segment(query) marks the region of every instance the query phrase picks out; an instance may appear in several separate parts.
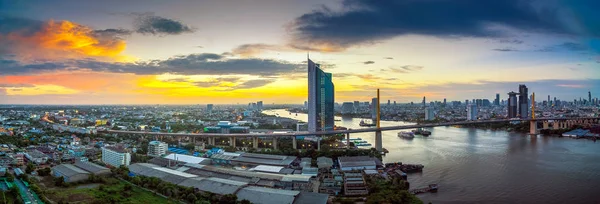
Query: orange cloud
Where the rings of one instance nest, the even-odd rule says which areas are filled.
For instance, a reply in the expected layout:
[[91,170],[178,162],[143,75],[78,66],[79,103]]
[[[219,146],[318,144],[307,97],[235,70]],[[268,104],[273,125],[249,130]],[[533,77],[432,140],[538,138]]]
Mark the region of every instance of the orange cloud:
[[10,33],[4,37],[0,36],[0,41],[5,39],[9,41],[14,51],[18,52],[18,56],[27,59],[50,59],[71,58],[90,57],[105,60],[130,61],[134,58],[123,55],[122,54],[126,47],[126,42],[118,37],[112,36],[102,36],[94,34],[94,30],[86,26],[81,25],[68,21],[56,21],[50,20],[42,25],[41,29],[32,34],[24,34],[20,32],[16,32]]

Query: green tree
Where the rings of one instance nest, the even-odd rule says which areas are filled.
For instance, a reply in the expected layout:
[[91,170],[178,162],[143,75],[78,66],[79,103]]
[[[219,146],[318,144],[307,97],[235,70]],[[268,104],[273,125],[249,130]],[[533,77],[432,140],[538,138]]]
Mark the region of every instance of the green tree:
[[34,167],[33,163],[29,162],[26,166],[26,171],[24,171],[28,174],[31,174],[35,169],[35,165]]
[[187,195],[186,200],[190,202],[191,203],[195,203],[196,199],[197,200],[196,196],[192,193],[191,193]]
[[225,195],[224,195],[220,198],[219,203],[222,204],[236,204],[237,200],[237,196],[233,194],[227,194]]
[[64,178],[65,177],[60,176],[62,177],[56,177],[54,178],[54,182],[55,186],[63,186],[65,185]]
[[248,200],[246,199],[244,199],[240,201],[240,204],[250,204],[252,203]]

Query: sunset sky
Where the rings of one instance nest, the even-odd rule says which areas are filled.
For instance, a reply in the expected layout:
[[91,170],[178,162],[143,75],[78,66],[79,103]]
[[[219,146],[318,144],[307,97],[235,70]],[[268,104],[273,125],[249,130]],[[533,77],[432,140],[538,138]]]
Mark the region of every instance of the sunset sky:
[[65,0],[0,0],[0,104],[241,104],[261,100],[267,103],[301,103],[307,99],[306,61],[308,52],[313,61],[321,64],[325,71],[333,73],[337,102],[360,100],[368,101],[381,89],[382,99],[403,102],[419,102],[424,95],[430,100],[461,100],[479,98],[493,99],[498,92],[505,100],[509,91],[517,91],[519,83],[526,84],[531,92],[545,99],[548,95],[566,100],[587,96],[589,90],[595,98],[600,94],[600,0],[510,0],[494,1],[472,0],[229,0],[168,1],[162,0],[105,0],[99,1]]

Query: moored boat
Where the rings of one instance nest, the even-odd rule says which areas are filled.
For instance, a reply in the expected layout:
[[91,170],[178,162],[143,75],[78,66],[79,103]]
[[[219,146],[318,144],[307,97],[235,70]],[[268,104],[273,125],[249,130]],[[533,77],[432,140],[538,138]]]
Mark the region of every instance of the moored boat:
[[401,131],[403,132],[399,132],[398,135],[400,137],[408,139],[413,139],[414,137],[414,133],[410,132],[409,132]]

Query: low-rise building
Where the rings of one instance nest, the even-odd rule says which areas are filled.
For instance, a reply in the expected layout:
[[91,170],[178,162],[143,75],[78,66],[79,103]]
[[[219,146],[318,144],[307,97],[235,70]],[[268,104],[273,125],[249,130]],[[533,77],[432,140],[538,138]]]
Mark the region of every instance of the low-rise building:
[[85,180],[89,178],[90,173],[71,164],[62,164],[52,168],[52,175],[56,177],[63,177],[64,181],[68,183],[69,182],[74,182],[81,181]]
[[84,161],[75,161],[75,163],[73,165],[90,173],[96,175],[107,175],[111,173],[110,169],[107,168],[90,162]]
[[166,154],[168,148],[168,144],[163,142],[157,141],[150,141],[148,145],[148,150],[147,152],[148,156],[160,157]]

